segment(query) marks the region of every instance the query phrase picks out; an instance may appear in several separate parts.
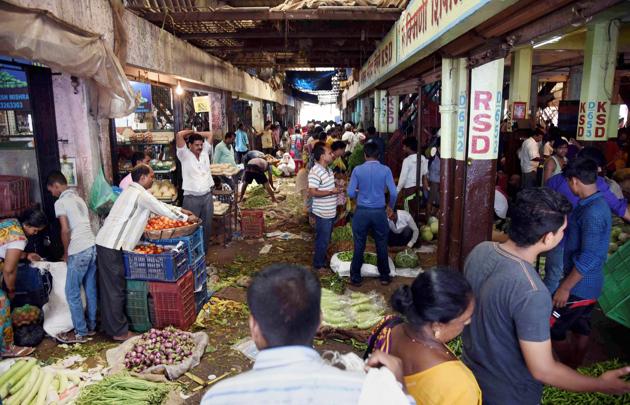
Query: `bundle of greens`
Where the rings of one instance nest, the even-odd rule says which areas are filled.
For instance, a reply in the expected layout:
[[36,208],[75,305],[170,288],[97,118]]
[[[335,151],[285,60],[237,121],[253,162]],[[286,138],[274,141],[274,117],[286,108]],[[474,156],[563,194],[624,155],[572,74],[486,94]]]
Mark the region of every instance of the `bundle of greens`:
[[374,292],[368,294],[357,292],[349,292],[339,295],[327,289],[322,289],[321,305],[323,316],[323,325],[339,329],[367,329],[373,326],[381,320],[385,312],[385,303],[383,297]]
[[[364,264],[369,264],[375,266],[377,266],[377,258],[376,254],[367,252],[365,252],[364,255]],[[351,262],[353,258],[353,251],[343,251],[345,252],[340,252],[337,257],[342,261],[345,262]]]
[[365,162],[364,149],[363,145],[359,143],[355,148],[348,159],[348,168],[350,172],[356,167],[364,163]]
[[118,373],[108,377],[97,383],[88,386],[82,389],[81,393],[76,403],[78,405],[114,405],[118,404],[135,405],[161,405],[174,386],[171,384],[151,382],[133,377],[126,373]]
[[242,208],[247,209],[255,209],[262,208],[266,207],[270,205],[270,201],[266,195],[257,195],[249,197],[248,197],[244,203],[242,204]]
[[340,226],[333,229],[331,239],[333,243],[344,241],[353,241],[353,236],[351,224],[347,223],[345,226]]
[[394,263],[397,268],[416,268],[418,265],[418,257],[414,251],[410,249],[406,249],[398,253],[395,258]]

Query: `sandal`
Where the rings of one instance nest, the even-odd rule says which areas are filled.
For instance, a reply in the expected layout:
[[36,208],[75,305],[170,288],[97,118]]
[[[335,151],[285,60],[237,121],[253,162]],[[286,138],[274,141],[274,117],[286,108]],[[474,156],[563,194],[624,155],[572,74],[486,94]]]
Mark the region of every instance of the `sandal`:
[[35,351],[35,347],[24,347],[20,346],[10,345],[6,351],[0,354],[2,358],[13,358],[29,356],[31,354]]
[[82,343],[86,343],[88,341],[86,337],[85,336],[77,335],[73,332],[65,332],[57,335],[56,338],[58,341],[64,344]]

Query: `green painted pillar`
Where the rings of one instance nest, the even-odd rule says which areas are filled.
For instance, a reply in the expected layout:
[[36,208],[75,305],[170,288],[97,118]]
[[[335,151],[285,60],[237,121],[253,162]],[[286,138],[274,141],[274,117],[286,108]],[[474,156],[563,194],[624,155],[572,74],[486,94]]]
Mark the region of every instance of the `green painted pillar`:
[[615,72],[619,26],[619,20],[611,20],[592,24],[588,26],[584,54],[584,63],[580,95],[579,113],[578,120],[577,139],[587,141],[605,141],[609,138],[610,129],[609,120],[617,120],[617,116],[613,116],[611,106],[612,92]]
[[532,112],[532,104],[535,100],[531,100],[532,94],[532,72],[533,50],[531,46],[515,49],[511,56],[509,99],[508,111],[509,115],[508,131],[511,130],[513,120],[519,120],[529,118]]

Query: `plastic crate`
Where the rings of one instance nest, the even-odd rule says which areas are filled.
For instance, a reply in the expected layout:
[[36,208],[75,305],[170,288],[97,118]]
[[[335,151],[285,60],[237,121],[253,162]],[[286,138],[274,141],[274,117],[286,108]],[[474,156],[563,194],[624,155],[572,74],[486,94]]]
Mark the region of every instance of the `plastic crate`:
[[205,258],[200,258],[191,268],[195,283],[195,291],[199,291],[202,286],[206,284],[207,279],[207,275],[205,262]]
[[185,245],[188,252],[188,260],[190,264],[195,263],[200,258],[205,256],[205,248],[203,245],[203,228],[201,225],[193,234],[186,236],[170,239],[149,240],[149,242],[158,245],[176,245],[180,242],[184,242]]
[[195,306],[194,281],[192,271],[187,271],[186,274],[175,283],[153,282],[148,282],[149,293],[152,300],[154,326],[158,328],[163,328],[171,325],[184,330],[190,327],[196,318]]
[[149,315],[148,296],[149,291],[148,290],[147,281],[128,280],[126,283],[127,294],[126,292],[126,311],[129,322],[130,329],[136,332],[143,333],[150,329],[152,326]]
[[211,295],[208,293],[207,286],[204,286],[200,291],[196,291],[195,294],[195,313],[198,314],[206,303],[209,301]]
[[604,285],[601,296],[598,301],[603,310],[608,317],[630,328],[630,242],[627,242],[614,254],[609,258],[604,267]]
[[265,231],[264,214],[264,210],[241,210],[241,226],[242,236],[245,237],[259,238],[263,237]]
[[[157,281],[168,281],[173,282],[178,280],[189,268],[188,253],[184,243],[176,250],[172,249],[161,254],[143,254],[127,251],[123,252],[124,263],[125,267],[125,278],[134,280]],[[173,245],[168,247],[174,248]]]
[[30,206],[30,178],[16,176],[0,175],[0,216],[10,216]]

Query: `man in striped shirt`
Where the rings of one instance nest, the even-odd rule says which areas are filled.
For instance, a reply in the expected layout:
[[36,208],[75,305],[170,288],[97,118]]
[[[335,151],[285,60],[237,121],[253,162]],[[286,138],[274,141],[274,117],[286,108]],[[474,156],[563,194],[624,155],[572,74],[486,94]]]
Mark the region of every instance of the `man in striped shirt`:
[[101,310],[101,318],[103,330],[116,341],[123,341],[130,337],[127,320],[125,313],[125,276],[122,250],[132,251],[139,241],[145,229],[149,216],[152,212],[172,219],[195,222],[197,218],[189,211],[168,205],[159,201],[146,190],[151,187],[154,177],[154,172],[148,165],[138,164],[131,172],[133,181],[118,197],[96,238],[97,256]]
[[[292,405],[314,404],[323,405],[333,405],[358,404],[367,378],[362,372],[341,370],[326,364],[312,347],[314,337],[321,321],[321,287],[317,277],[302,267],[286,264],[278,264],[264,269],[255,276],[247,292],[247,303],[250,310],[249,325],[251,337],[259,351],[252,370],[217,384],[206,393],[201,401],[201,405],[273,405],[277,404]],[[370,367],[386,366],[402,385],[403,381],[402,361],[376,350],[367,362]],[[399,386],[390,387],[389,391],[404,402]],[[406,396],[409,403],[414,404],[413,398]]]
[[331,148],[322,143],[317,143],[313,150],[313,157],[316,163],[309,172],[308,181],[309,187],[308,192],[312,199],[312,213],[315,218],[315,245],[313,263],[313,269],[317,270],[326,267],[326,254],[336,216],[337,197],[338,191],[335,186],[335,179],[333,173],[328,167],[332,160]]

